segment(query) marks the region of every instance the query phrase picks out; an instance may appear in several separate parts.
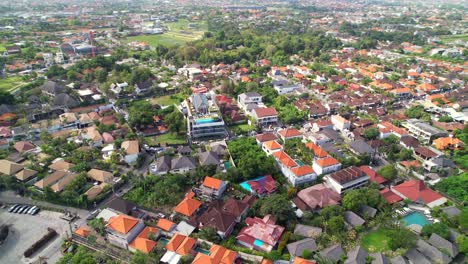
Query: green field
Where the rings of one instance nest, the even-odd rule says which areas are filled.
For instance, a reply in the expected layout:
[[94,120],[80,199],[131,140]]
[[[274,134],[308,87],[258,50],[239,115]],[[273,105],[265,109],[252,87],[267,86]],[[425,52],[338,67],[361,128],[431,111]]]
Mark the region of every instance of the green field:
[[10,92],[21,86],[25,84],[25,82],[23,82],[22,78],[18,76],[10,76],[12,77],[0,78],[0,90],[4,90]]
[[207,29],[207,25],[205,21],[193,22],[198,25],[195,28],[191,29],[188,26],[190,22],[187,20],[181,20],[171,23],[165,24],[169,29],[169,31],[163,34],[157,35],[144,35],[129,37],[126,39],[129,41],[138,41],[147,42],[150,46],[163,45],[169,46],[178,45],[182,45],[188,42],[196,40],[201,38]]
[[151,145],[162,144],[160,145],[173,144],[183,144],[187,142],[187,139],[185,134],[179,135],[172,133],[166,133],[168,134],[164,134],[156,136],[150,137],[146,137],[147,142]]
[[448,35],[442,36],[440,37],[443,42],[452,42],[457,40],[468,41],[468,34],[461,34],[459,35]]
[[374,231],[367,234],[362,238],[362,246],[369,252],[383,252],[389,250],[388,243],[389,237],[388,239],[387,233],[385,229],[380,229],[375,231]]
[[151,103],[154,104],[162,105],[163,106],[167,106],[171,105],[178,104],[183,100],[183,97],[179,94],[176,94],[172,95],[168,95],[155,98],[151,99]]

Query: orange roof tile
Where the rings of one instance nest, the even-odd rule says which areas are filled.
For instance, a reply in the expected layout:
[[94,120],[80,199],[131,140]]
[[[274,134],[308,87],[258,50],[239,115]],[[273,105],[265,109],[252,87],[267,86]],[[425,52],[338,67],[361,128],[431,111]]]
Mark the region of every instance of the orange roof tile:
[[273,152],[273,156],[280,162],[285,166],[288,167],[293,167],[297,166],[297,163],[293,160],[283,151],[278,151],[274,153]]
[[166,245],[166,249],[170,251],[175,252],[184,240],[186,236],[183,235],[179,233],[176,233],[169,241]]
[[294,262],[293,264],[315,264],[315,262],[313,261],[307,260],[299,257],[295,257]]
[[172,227],[176,224],[171,221],[166,219],[161,218],[161,219],[158,220],[157,227],[160,228],[165,231],[171,231]]
[[270,141],[268,141],[263,143],[266,148],[270,150],[272,150],[281,149],[282,147],[279,143],[274,140]]
[[160,230],[159,229],[154,227],[146,226],[138,235],[137,237],[148,239],[149,239],[149,234],[151,233],[156,236],[157,236]]
[[308,165],[303,165],[305,166],[296,167],[291,169],[291,172],[297,177],[299,177],[315,173],[313,169]]
[[138,220],[132,217],[125,215],[121,215],[115,216],[110,218],[108,222],[107,227],[112,229],[113,230],[123,234],[127,234],[138,222]]
[[89,235],[90,231],[90,230],[84,227],[81,227],[77,229],[73,232],[76,234],[82,237],[86,237],[85,238]]
[[324,150],[315,144],[311,142],[307,143],[306,142],[305,146],[310,149],[310,150],[314,152],[314,156],[318,158],[324,158],[328,156],[328,153]]
[[180,245],[176,251],[177,254],[184,256],[188,254],[189,254],[196,242],[196,239],[189,237],[185,237],[185,238]]
[[203,183],[203,186],[216,190],[219,190],[222,184],[222,180],[207,176],[206,176]]
[[340,163],[334,158],[332,157],[326,157],[326,158],[315,160],[316,164],[323,168],[323,167],[327,167],[338,164]]
[[287,138],[302,136],[302,133],[296,129],[292,128],[287,128],[278,132],[282,137]]
[[174,211],[183,215],[188,216],[192,216],[195,211],[200,207],[202,203],[200,201],[193,199],[189,198],[185,198],[175,207]]
[[137,236],[129,245],[129,247],[136,249],[147,254],[151,252],[156,245],[157,243],[154,241],[149,239],[138,237]]

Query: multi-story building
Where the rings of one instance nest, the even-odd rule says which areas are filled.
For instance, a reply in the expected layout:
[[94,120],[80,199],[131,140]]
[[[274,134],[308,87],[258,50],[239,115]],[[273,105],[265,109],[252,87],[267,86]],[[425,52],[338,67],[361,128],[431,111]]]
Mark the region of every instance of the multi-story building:
[[122,248],[128,249],[129,243],[135,239],[138,235],[145,227],[143,221],[129,216],[121,214],[110,218],[106,227],[106,238],[110,243]]
[[326,176],[325,179],[328,185],[333,188],[336,192],[340,193],[340,194],[350,190],[359,188],[367,184],[369,180],[369,176],[368,176],[362,171],[358,167],[353,166],[346,168],[339,171]]
[[227,133],[225,127],[225,123],[220,114],[218,107],[213,100],[209,100],[206,95],[202,94],[194,94],[186,100],[188,131],[189,136],[192,138],[215,137],[224,137]]
[[257,124],[257,125],[261,126],[276,125],[278,121],[278,114],[275,108],[257,108],[252,111],[252,115],[255,120],[256,120]]
[[428,123],[417,119],[411,119],[403,123],[403,127],[407,128],[408,132],[422,143],[427,144],[431,142],[433,140],[440,137],[447,137],[448,133],[447,132],[432,126]]

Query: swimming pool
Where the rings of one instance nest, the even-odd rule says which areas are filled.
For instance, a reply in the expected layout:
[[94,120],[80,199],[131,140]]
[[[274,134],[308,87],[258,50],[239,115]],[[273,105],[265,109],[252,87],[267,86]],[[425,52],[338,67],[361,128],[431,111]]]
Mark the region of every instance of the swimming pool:
[[229,161],[225,161],[227,162],[224,162],[224,165],[225,169],[229,169],[233,166],[232,165]]
[[200,119],[196,120],[197,125],[198,124],[211,123],[215,121],[215,120],[211,118],[206,118],[208,119]]
[[245,181],[241,183],[240,184],[241,187],[246,190],[250,192],[252,192],[252,190],[249,184],[247,183],[250,181],[259,181],[265,178],[265,176],[262,176],[251,180]]
[[169,240],[163,237],[164,238],[160,238],[158,242],[159,242],[163,245],[167,245],[169,241]]
[[425,216],[418,212],[413,212],[403,217],[403,220],[406,226],[409,226],[414,224],[418,225],[422,227],[429,224],[429,223]]
[[210,255],[210,251],[206,250],[207,249],[198,248],[194,251],[207,255]]
[[301,160],[297,159],[294,161],[300,166],[304,166],[304,164]]
[[263,245],[263,241],[256,239],[255,240],[253,244],[258,247],[262,247]]

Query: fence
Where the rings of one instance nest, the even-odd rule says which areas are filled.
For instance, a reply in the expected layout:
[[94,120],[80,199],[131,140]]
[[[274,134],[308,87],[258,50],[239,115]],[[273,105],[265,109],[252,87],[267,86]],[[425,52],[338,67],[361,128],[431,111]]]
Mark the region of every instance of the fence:
[[124,263],[130,263],[131,261],[131,256],[127,255],[124,255],[123,252],[128,252],[125,250],[121,250],[115,249],[96,243],[91,243],[86,239],[79,236],[75,234],[72,234],[72,242],[86,247],[94,251],[100,252],[112,258],[120,261]]

